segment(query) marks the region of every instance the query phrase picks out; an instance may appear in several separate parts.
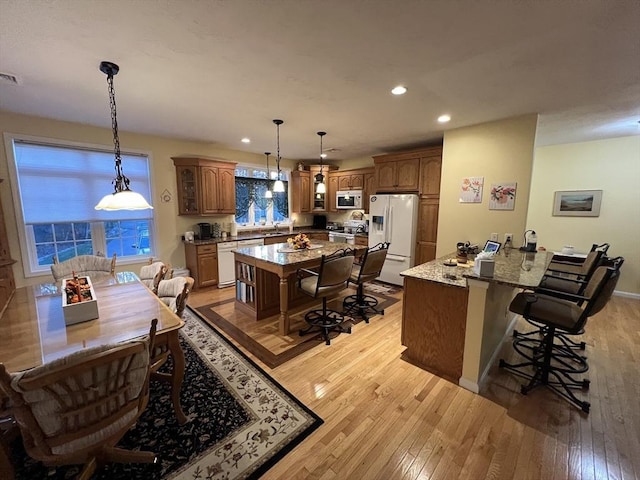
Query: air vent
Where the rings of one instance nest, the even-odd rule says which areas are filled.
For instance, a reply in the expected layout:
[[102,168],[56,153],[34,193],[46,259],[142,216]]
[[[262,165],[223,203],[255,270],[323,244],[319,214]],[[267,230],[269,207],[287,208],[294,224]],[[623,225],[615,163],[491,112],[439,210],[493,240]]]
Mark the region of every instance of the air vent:
[[0,71],[0,81],[6,83],[10,83],[15,85],[19,85],[20,84],[18,79],[19,78],[15,76],[7,73],[1,73]]

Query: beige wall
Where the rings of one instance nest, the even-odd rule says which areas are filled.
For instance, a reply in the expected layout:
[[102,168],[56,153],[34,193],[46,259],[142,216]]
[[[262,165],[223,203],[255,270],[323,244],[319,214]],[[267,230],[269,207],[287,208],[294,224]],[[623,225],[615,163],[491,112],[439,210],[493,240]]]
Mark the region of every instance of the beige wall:
[[[565,244],[573,245],[577,251],[587,252],[593,243],[600,244],[606,242],[610,244],[609,255],[626,257],[616,290],[640,295],[640,136],[604,140],[536,148],[527,221],[527,227],[537,230],[539,245],[558,250]],[[554,192],[564,190],[603,190],[600,217],[560,217],[552,215]]]
[[[171,157],[185,155],[198,155],[223,159],[246,164],[266,164],[264,156],[221,148],[213,144],[182,141],[119,131],[122,150],[132,149],[147,151],[151,154],[152,196],[151,202],[154,207],[158,251],[156,257],[175,266],[185,266],[184,251],[180,238],[185,231],[190,230],[200,221],[200,217],[178,217],[175,171]],[[0,112],[0,132],[35,136],[68,141],[102,145],[112,149],[112,130],[73,123],[63,122],[36,117]],[[25,278],[21,260],[21,249],[18,238],[16,220],[13,205],[4,139],[2,137],[2,148],[0,148],[0,175],[5,181],[0,188],[0,197],[2,202],[12,258],[19,260],[14,266],[14,274],[18,286],[43,282],[45,276]],[[230,221],[231,215],[218,217],[206,217],[208,222],[221,222]],[[166,188],[171,194],[173,200],[164,204],[160,199],[162,193]],[[141,265],[128,265],[119,268],[138,272]],[[291,168],[294,162],[285,160],[281,166]],[[110,190],[111,186],[107,184],[105,188],[105,194]],[[123,168],[126,175],[126,163]]]
[[[515,246],[521,245],[527,213],[537,116],[532,114],[453,130],[445,132],[444,139],[437,245],[436,256],[442,256],[455,251],[456,243],[462,241],[477,243],[482,247],[492,232],[498,233],[501,243],[505,233],[514,233]],[[515,209],[510,211],[489,210],[489,199],[491,183],[517,182]],[[471,176],[484,176],[484,188],[481,204],[459,203],[459,196],[462,179]]]

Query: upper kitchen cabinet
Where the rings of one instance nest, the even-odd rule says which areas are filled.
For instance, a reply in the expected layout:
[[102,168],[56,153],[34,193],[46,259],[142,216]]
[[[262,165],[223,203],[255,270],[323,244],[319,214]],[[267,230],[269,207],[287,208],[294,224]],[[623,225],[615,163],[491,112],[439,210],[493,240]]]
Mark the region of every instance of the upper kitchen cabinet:
[[353,173],[353,171],[343,171],[342,173],[338,173],[339,177],[338,182],[338,190],[342,191],[349,190],[356,190],[363,189],[364,185],[364,175],[361,173]]
[[205,216],[223,214],[234,214],[236,209],[235,196],[235,163],[216,160],[185,157],[172,157],[176,169],[179,215]]
[[328,197],[327,208],[327,212],[338,212],[336,204],[336,192],[346,190],[362,190],[363,200],[363,209],[368,213],[369,199],[369,195],[375,193],[375,176],[373,168],[362,168],[360,169],[332,171],[329,175],[327,187],[327,193]]
[[292,202],[291,209],[291,213],[309,213],[311,210],[311,172],[304,170],[291,171],[291,198]]
[[410,154],[391,154],[373,157],[376,176],[376,193],[417,192],[419,188],[419,180],[420,158]]

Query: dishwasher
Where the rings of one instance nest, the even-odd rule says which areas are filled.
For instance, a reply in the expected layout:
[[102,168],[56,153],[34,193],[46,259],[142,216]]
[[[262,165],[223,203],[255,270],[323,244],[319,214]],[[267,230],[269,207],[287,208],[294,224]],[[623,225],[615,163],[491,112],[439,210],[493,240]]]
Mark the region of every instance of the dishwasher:
[[234,256],[233,249],[255,246],[264,244],[264,240],[260,238],[258,239],[243,240],[237,241],[223,242],[217,243],[218,267],[218,287],[222,288],[235,285],[235,271]]

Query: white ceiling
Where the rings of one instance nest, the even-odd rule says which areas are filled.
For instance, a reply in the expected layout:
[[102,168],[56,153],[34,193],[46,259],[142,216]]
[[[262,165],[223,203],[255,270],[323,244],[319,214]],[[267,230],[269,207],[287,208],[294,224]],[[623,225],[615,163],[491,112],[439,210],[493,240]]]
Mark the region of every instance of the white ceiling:
[[[229,148],[259,153],[275,150],[276,131],[271,119],[281,118],[281,156],[294,159],[318,159],[319,148],[318,130],[326,130],[324,149],[335,149],[328,159],[340,160],[421,146],[442,138],[443,130],[529,113],[540,113],[536,145],[544,145],[640,134],[640,2],[636,0],[321,0],[68,0],[46,1],[0,0],[0,72],[18,76],[19,86],[0,81],[0,109],[100,126],[110,127],[106,77],[97,67],[106,59],[121,65],[115,83],[119,130],[214,143]],[[389,92],[397,83],[408,86],[407,94],[398,98]],[[441,113],[449,113],[453,120],[444,127],[435,120]],[[244,135],[253,140],[248,146],[239,142]]]

